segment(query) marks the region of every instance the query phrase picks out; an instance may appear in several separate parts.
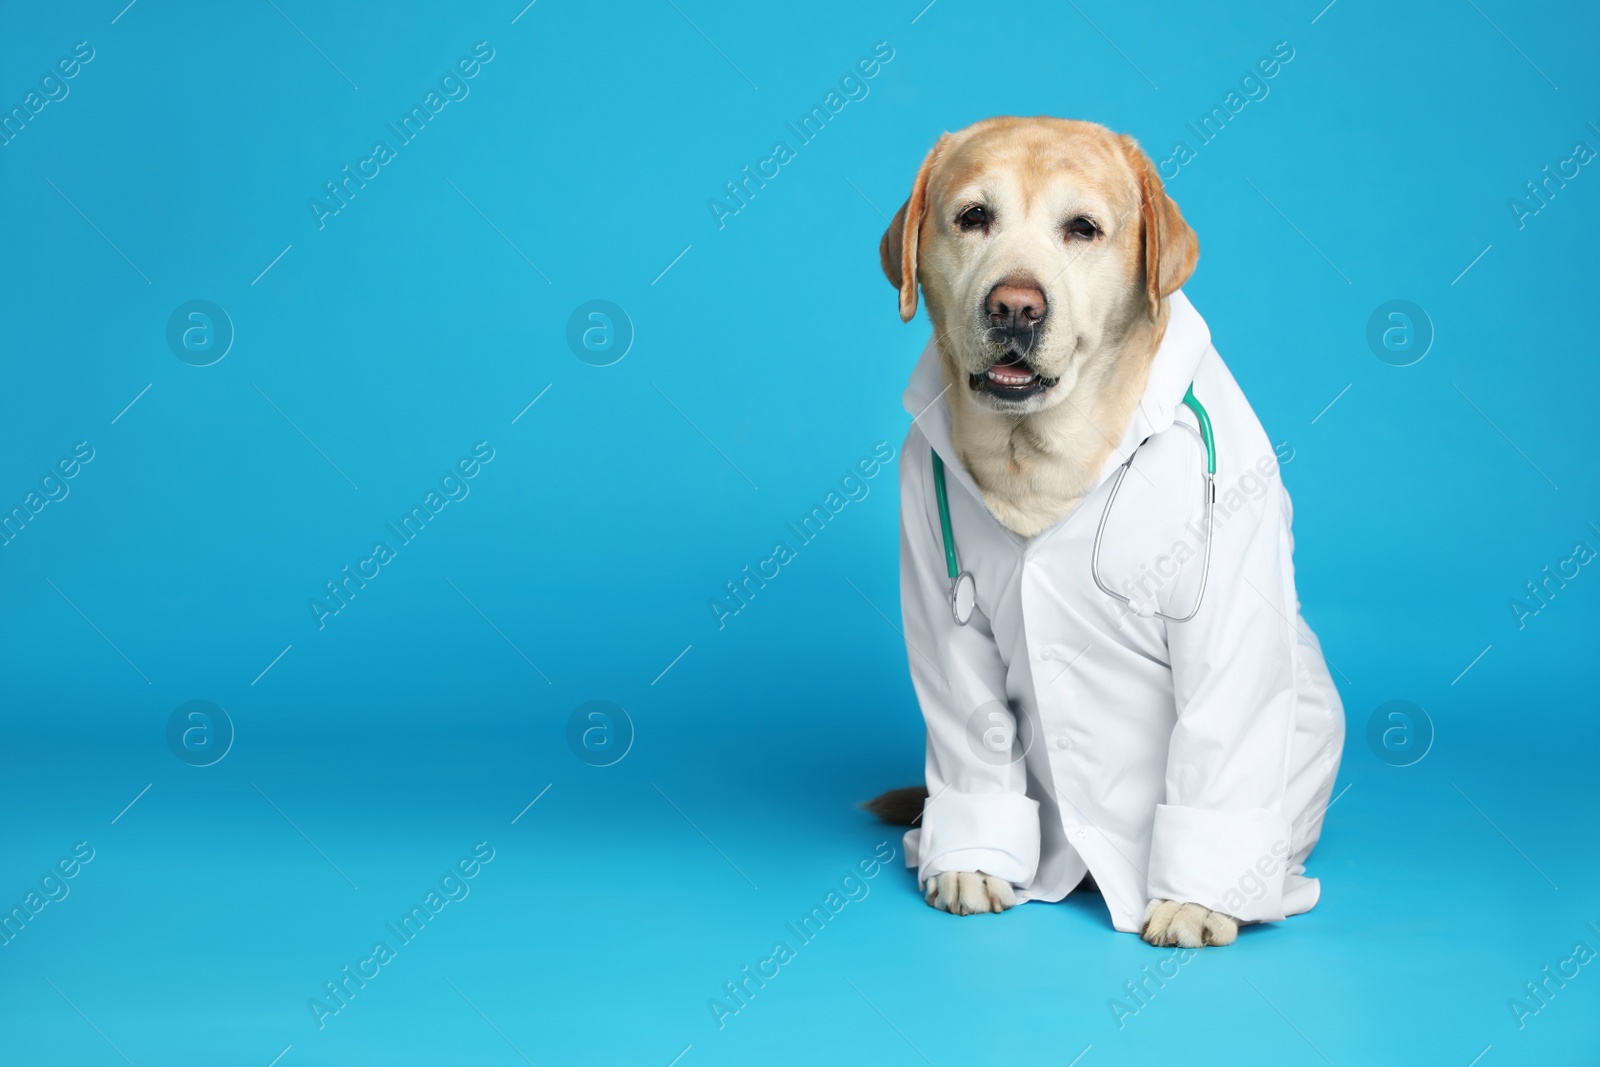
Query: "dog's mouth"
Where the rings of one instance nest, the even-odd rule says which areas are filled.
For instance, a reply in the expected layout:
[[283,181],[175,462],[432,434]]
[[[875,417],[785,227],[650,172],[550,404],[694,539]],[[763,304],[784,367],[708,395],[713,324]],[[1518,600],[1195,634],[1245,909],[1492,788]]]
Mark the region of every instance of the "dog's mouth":
[[969,384],[973,389],[1003,401],[1021,401],[1043,393],[1057,384],[1060,379],[1041,376],[1022,353],[1011,351],[984,371],[969,375]]

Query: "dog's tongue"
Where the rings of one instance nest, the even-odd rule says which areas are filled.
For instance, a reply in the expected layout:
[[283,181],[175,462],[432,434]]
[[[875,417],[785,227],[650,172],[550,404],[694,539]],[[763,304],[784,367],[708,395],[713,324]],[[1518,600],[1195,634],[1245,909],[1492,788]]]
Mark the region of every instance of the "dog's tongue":
[[1034,372],[1024,365],[996,365],[990,368],[988,375],[991,379],[1004,384],[1021,384],[1032,380],[1035,376]]

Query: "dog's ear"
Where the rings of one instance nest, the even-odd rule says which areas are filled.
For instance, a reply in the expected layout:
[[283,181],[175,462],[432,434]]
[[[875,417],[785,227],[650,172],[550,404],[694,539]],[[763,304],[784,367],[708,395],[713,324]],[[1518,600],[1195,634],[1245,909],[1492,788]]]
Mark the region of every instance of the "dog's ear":
[[899,312],[903,322],[908,322],[914,317],[917,307],[917,261],[920,226],[926,212],[929,177],[936,160],[951,139],[947,132],[939,140],[924,159],[916,176],[910,196],[891,221],[880,242],[880,256],[883,270],[890,283],[899,289]]
[[1139,181],[1146,295],[1150,317],[1157,318],[1161,301],[1182,287],[1192,274],[1198,259],[1199,250],[1197,237],[1183,218],[1176,204],[1166,192],[1154,164],[1133,138],[1123,134],[1120,139],[1123,150]]

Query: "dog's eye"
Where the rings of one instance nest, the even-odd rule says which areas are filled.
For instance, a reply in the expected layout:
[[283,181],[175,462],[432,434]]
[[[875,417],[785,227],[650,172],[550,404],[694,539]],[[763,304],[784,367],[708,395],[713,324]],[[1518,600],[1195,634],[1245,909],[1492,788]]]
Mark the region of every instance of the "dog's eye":
[[1082,216],[1078,216],[1067,222],[1064,228],[1065,233],[1068,238],[1081,238],[1091,240],[1099,235],[1100,231],[1098,226],[1089,218]]
[[969,231],[979,229],[985,229],[990,225],[991,217],[986,207],[982,205],[973,205],[961,213],[956,220],[957,226],[964,231]]

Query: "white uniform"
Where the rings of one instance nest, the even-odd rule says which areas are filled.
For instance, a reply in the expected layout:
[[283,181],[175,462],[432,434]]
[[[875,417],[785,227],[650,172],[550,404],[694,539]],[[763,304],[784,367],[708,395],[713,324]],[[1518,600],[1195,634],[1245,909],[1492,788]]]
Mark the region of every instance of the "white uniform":
[[[1303,873],[1331,796],[1344,736],[1343,710],[1316,639],[1300,618],[1292,567],[1291,509],[1272,446],[1192,305],[1178,293],[1142,399],[1098,482],[1071,514],[1030,542],[995,521],[952,444],[938,354],[930,341],[904,395],[914,418],[901,455],[901,585],[909,665],[928,730],[926,780],[931,797],[920,826],[905,835],[908,862],[924,879],[946,871],[984,871],[1015,883],[1020,900],[1060,900],[1092,871],[1118,930],[1136,932],[1150,898],[1199,903],[1243,921],[1270,921],[1306,911],[1319,899],[1319,883]],[[1195,437],[1174,421],[1196,422],[1181,400],[1191,383],[1213,424],[1217,460],[1215,512],[1209,578],[1198,614],[1184,624],[1139,616],[1095,586],[1090,554],[1116,469],[1143,440],[1159,465],[1164,442],[1185,434],[1186,476],[1201,495]],[[976,580],[977,609],[966,627],[953,620],[930,448],[943,458],[958,561]],[[1126,529],[1123,508],[1161,499],[1149,492],[1117,500],[1116,525]],[[1166,555],[1149,561],[1164,574],[1178,568]],[[1150,528],[1160,530],[1171,516],[1150,514]]]

